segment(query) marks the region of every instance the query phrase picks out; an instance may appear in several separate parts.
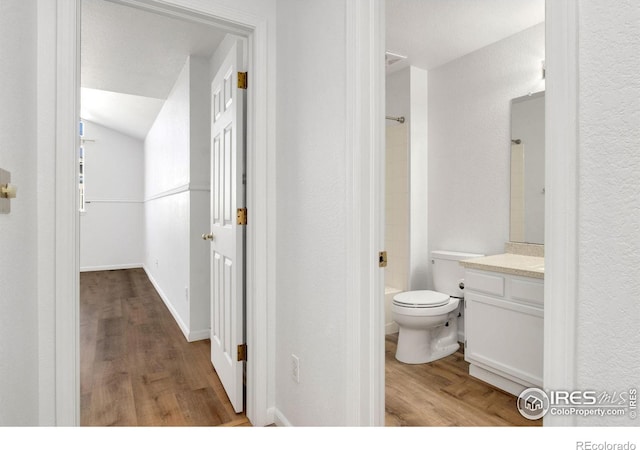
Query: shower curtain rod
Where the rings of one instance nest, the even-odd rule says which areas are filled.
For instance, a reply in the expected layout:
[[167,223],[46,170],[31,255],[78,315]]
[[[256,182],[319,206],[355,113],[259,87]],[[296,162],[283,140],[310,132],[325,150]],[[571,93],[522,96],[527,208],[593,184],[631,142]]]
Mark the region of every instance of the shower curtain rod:
[[402,124],[405,122],[405,118],[404,116],[398,117],[386,116],[386,120],[391,120],[396,121]]

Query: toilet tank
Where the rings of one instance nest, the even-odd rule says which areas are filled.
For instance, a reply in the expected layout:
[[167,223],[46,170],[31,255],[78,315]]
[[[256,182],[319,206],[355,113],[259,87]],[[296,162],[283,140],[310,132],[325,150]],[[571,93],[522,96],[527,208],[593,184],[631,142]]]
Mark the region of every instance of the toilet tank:
[[459,264],[459,261],[484,256],[483,254],[468,253],[438,250],[438,251],[431,251],[432,272],[434,283],[434,290],[455,297],[463,298],[465,292],[459,288],[460,281],[464,279],[464,267]]

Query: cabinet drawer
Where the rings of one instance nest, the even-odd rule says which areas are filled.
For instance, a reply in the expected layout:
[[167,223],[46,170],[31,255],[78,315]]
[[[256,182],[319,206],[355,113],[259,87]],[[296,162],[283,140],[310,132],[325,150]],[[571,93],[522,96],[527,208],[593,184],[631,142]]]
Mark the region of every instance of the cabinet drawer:
[[505,287],[505,280],[503,276],[483,273],[467,270],[465,274],[465,290],[471,290],[488,294],[500,296],[504,296]]
[[544,305],[544,285],[542,282],[534,281],[528,281],[515,278],[511,280],[511,298],[517,301],[521,301],[539,306]]

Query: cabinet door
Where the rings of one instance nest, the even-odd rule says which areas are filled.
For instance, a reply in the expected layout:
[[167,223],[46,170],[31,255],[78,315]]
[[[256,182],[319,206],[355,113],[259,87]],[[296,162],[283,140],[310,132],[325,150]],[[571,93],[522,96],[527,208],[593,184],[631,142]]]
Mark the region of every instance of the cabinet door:
[[500,371],[533,386],[542,386],[543,352],[543,310],[541,309],[467,291],[465,295],[465,302],[467,302],[466,333],[467,345],[464,358],[471,363],[478,363]]

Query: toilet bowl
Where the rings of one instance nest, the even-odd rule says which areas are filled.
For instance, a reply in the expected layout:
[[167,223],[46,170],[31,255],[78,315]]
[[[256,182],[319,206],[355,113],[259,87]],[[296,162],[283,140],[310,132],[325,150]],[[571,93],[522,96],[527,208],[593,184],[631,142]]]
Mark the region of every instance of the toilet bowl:
[[447,356],[458,350],[459,346],[457,339],[458,330],[457,321],[460,299],[438,292],[425,290],[404,292],[395,296],[391,308],[393,320],[399,325],[399,334],[396,355],[396,359],[406,364],[420,364],[430,362]]
[[459,349],[458,336],[458,321],[464,286],[463,282],[464,270],[458,263],[462,260],[485,256],[480,254],[445,251],[431,251],[432,270],[435,290],[420,290],[403,292],[395,295],[391,306],[392,318],[398,324],[399,330],[396,359],[401,362],[409,364],[419,364],[431,362],[452,354]]

